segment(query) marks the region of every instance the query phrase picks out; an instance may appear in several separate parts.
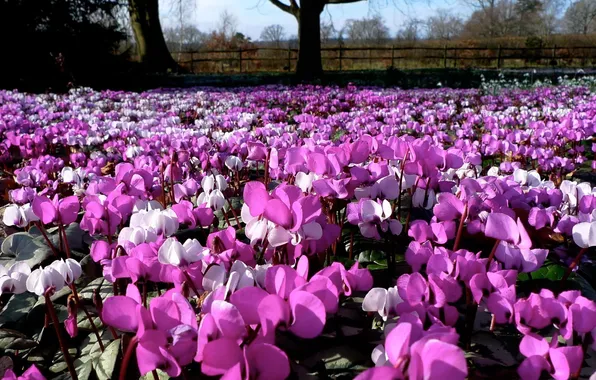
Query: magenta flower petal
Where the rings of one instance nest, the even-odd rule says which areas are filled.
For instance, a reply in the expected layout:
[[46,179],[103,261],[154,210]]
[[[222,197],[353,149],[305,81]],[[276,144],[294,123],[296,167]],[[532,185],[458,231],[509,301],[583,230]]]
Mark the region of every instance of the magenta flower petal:
[[[415,305],[428,299],[429,292],[426,280],[424,278],[420,273],[417,272],[410,275],[405,290],[405,298],[411,305]],[[402,294],[399,295],[403,298]]]
[[462,213],[463,215],[464,205],[462,201],[454,195],[450,193],[440,193],[437,198],[438,202],[433,209],[434,214],[439,221],[447,221],[457,219]]
[[381,380],[379,379],[388,380],[400,380],[404,378],[402,372],[392,367],[388,367],[382,366],[384,367],[379,367],[371,368],[359,374],[354,380]]
[[138,327],[138,321],[136,315],[137,302],[131,298],[124,296],[113,296],[106,299],[103,304],[102,315],[103,321],[108,325],[123,331],[132,332],[136,332]]
[[530,357],[535,355],[544,356],[548,353],[550,347],[548,342],[542,337],[536,334],[531,333],[524,336],[521,341],[519,347],[521,355],[522,354],[526,357]]
[[219,300],[215,300],[211,306],[211,313],[218,328],[224,337],[236,339],[243,337],[246,333],[245,321],[243,319],[239,311],[235,306],[228,302]]
[[148,339],[143,342],[138,344],[136,349],[136,353],[138,360],[138,366],[140,374],[144,375],[160,367],[165,362],[164,358],[159,349],[159,345]]
[[149,307],[152,319],[160,330],[168,330],[173,328],[180,324],[180,312],[176,304],[170,300],[163,297],[156,297],[151,300]]
[[290,331],[299,337],[307,339],[314,338],[321,334],[326,322],[326,317],[325,308],[321,300],[314,295],[304,291],[295,291],[290,294],[289,301],[290,307],[292,311],[293,322],[290,327]]
[[287,326],[290,322],[291,318],[289,304],[276,294],[269,294],[259,302],[257,310],[263,333],[266,336],[273,334],[275,329],[280,325]]
[[277,265],[267,269],[265,280],[265,289],[271,294],[276,294],[287,300],[291,292],[297,287],[302,285],[307,282],[303,277],[299,276],[294,269],[286,265]]
[[503,240],[512,243],[517,243],[519,239],[519,232],[517,224],[513,218],[506,214],[493,212],[488,215],[485,230],[485,236],[499,240]]
[[250,210],[250,214],[254,217],[261,215],[265,210],[268,201],[270,197],[266,189],[264,184],[260,182],[252,181],[254,182],[248,182],[245,186],[243,194],[244,202],[248,205]]
[[58,213],[54,205],[47,197],[43,196],[35,196],[32,203],[32,208],[35,215],[41,220],[43,224],[48,224],[52,223],[57,219]]
[[569,378],[571,374],[577,373],[581,368],[583,360],[583,352],[581,346],[566,346],[568,347],[551,348],[549,351],[549,355],[554,371],[551,376],[557,380],[565,380]]
[[268,294],[265,290],[253,286],[240,289],[233,293],[230,297],[230,303],[236,307],[239,311],[246,324],[250,325],[259,323],[260,319],[257,309],[260,303]]
[[212,376],[222,375],[243,360],[243,354],[235,339],[227,338],[221,338],[205,344],[201,369],[205,375]]
[[68,225],[73,222],[77,219],[80,208],[80,204],[79,200],[77,196],[69,196],[61,200],[59,204],[58,209],[60,216],[61,221],[64,225]]
[[495,293],[491,293],[486,301],[487,309],[494,315],[496,324],[502,324],[511,323],[514,310],[512,305],[509,300],[504,297],[498,292],[493,292]]
[[260,344],[251,344],[246,351],[246,357],[249,368],[250,378],[257,380],[285,380],[290,374],[290,367],[287,355],[281,349],[271,344],[264,343]]
[[[264,216],[272,222],[283,227],[287,229],[291,227],[292,221],[292,215],[290,211],[286,205],[281,200],[277,199],[270,199],[267,203],[266,207],[264,211]],[[251,215],[252,213],[252,207],[251,209]]]
[[424,343],[423,347],[419,354],[422,361],[423,374],[425,379],[439,379],[462,380],[466,379],[468,372],[466,359],[463,351],[458,346],[434,339],[431,339]]
[[331,314],[336,312],[338,309],[338,305],[339,297],[337,289],[331,281],[330,279],[323,276],[319,276],[316,280],[312,280],[309,282],[296,289],[296,291],[303,290],[312,294],[318,297],[323,303],[325,307],[326,312]]
[[419,339],[421,331],[419,331],[410,323],[399,323],[386,337],[385,347],[388,359],[394,365],[400,362],[400,358],[409,353],[410,344],[418,339]]
[[551,367],[547,360],[542,356],[535,355],[527,358],[522,362],[517,371],[522,380],[539,380],[543,372],[543,371],[550,372]]

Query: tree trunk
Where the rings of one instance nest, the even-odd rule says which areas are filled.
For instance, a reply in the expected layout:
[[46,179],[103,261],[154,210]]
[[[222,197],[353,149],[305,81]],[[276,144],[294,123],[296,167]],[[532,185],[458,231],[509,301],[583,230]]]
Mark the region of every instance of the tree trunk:
[[320,15],[324,7],[319,0],[302,0],[299,12],[296,16],[298,20],[299,34],[299,49],[297,67],[296,71],[299,78],[306,80],[310,80],[320,78],[323,74],[321,53],[320,30]]
[[139,59],[147,70],[157,72],[164,72],[170,69],[176,69],[177,65],[170,53],[165,42],[159,19],[159,15],[158,0],[128,0],[130,19],[136,42]]

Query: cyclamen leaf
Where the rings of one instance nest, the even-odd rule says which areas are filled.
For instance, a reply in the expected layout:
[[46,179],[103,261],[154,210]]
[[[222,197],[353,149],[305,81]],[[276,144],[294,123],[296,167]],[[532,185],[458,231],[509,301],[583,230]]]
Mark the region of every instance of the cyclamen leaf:
[[22,350],[31,348],[37,346],[37,342],[29,338],[24,334],[18,331],[14,330],[6,329],[2,328],[0,331],[0,349],[7,350],[11,349],[14,350]]
[[25,293],[14,295],[8,302],[0,314],[0,325],[16,322],[25,317],[26,317],[36,304],[38,300],[37,296],[29,292],[25,292]]
[[95,369],[96,374],[99,380],[107,380],[112,378],[112,376],[120,349],[120,339],[118,339],[113,341],[106,347],[104,351],[98,359]]

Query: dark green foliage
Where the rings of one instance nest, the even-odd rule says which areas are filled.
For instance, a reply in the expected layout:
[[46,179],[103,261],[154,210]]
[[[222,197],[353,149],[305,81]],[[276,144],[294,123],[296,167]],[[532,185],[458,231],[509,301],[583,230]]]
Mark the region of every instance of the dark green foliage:
[[0,0],[0,34],[2,38],[2,58],[3,74],[0,78],[0,87],[18,87],[38,81],[36,89],[44,89],[43,84],[56,90],[64,90],[70,82],[75,85],[78,79],[86,74],[104,72],[114,64],[114,57],[112,53],[124,36],[117,22],[116,15],[121,4],[114,0]]

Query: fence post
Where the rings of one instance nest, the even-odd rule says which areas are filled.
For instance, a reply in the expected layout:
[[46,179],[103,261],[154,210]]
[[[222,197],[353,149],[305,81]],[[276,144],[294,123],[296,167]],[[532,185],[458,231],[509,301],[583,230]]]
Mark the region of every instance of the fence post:
[[372,60],[371,55],[372,49],[369,48],[368,51],[368,56],[369,60],[368,58],[369,64],[369,70],[372,66]]
[[551,65],[554,66],[556,65],[556,45],[557,44],[553,45],[551,57]]
[[239,48],[238,52],[239,56],[239,70],[241,74],[243,70],[242,59],[242,48]]
[[190,63],[191,67],[191,71],[194,75],[194,52],[191,52]]
[[447,46],[445,43],[444,47],[443,62],[444,69],[447,69]]
[[339,46],[339,71],[342,71],[342,66],[343,50],[341,43]]
[[497,69],[500,69],[501,67],[502,48],[502,46],[501,45],[498,46],[497,59]]
[[454,47],[453,52],[453,64],[454,68],[457,68],[457,49],[458,51],[457,47]]
[[391,65],[395,70],[395,45],[392,45],[391,54]]
[[287,60],[288,58],[288,63],[287,68],[288,66],[288,72],[292,71],[291,70],[291,54],[292,52],[290,44],[288,47],[288,53]]

